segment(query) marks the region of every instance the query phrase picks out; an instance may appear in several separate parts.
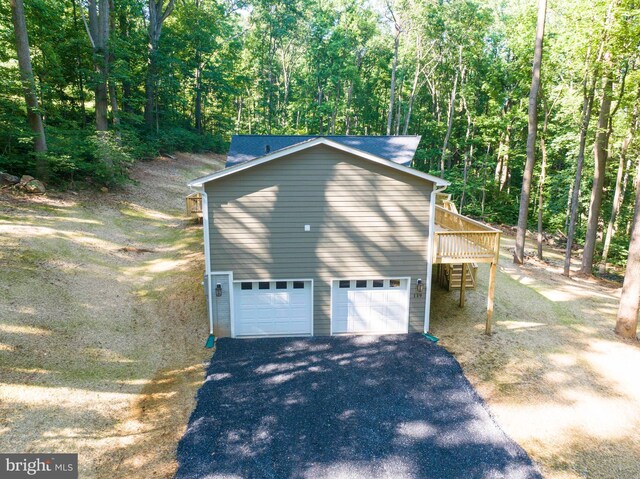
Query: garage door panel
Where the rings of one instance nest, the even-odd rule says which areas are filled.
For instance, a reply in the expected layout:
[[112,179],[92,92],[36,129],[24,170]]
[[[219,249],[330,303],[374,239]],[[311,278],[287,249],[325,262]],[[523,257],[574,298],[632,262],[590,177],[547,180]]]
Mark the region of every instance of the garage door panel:
[[308,280],[296,282],[304,285],[304,288],[294,288],[294,282],[238,282],[234,284],[234,295],[235,313],[234,323],[236,336],[305,335],[312,334],[311,320],[312,316],[312,282]]
[[365,280],[344,280],[332,282],[332,332],[337,334],[344,333],[405,333],[408,329],[408,319],[409,303],[408,290],[410,282],[405,278],[381,280],[377,278]]

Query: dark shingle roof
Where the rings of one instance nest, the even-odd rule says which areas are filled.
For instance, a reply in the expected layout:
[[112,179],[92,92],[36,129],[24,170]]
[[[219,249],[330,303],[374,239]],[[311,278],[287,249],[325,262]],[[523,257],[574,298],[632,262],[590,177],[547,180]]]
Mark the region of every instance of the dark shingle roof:
[[[420,140],[420,136],[324,136],[324,138],[343,144],[403,165],[408,166],[412,160]],[[306,136],[300,135],[233,135],[230,148],[228,153],[226,166],[230,167],[287,147],[318,137],[310,135]]]

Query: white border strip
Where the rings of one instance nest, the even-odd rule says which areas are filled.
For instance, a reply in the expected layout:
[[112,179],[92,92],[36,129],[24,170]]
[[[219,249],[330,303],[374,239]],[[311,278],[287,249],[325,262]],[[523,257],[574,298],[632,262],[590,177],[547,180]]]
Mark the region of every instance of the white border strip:
[[208,294],[207,301],[208,305],[209,327],[209,332],[212,336],[214,328],[213,305],[214,300],[212,294],[210,243],[209,226],[209,221],[208,198],[207,194],[202,187],[201,195],[202,201],[203,225],[204,246],[205,258],[205,272],[207,279],[207,284]]
[[432,287],[433,265],[433,258],[435,231],[436,195],[446,189],[446,185],[440,189],[436,188],[432,189],[430,200],[430,210],[429,227],[427,243],[427,270],[425,290],[425,310],[423,331],[426,335],[429,331],[430,325],[430,317],[431,297]]

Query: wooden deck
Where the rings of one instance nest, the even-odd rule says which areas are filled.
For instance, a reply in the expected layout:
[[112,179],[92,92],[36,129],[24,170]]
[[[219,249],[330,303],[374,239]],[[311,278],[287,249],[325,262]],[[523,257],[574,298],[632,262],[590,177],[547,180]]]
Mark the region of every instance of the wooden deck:
[[434,263],[451,263],[455,264],[475,262],[491,263],[496,259],[499,248],[501,231],[479,222],[437,205],[436,208],[433,259]]
[[[433,263],[439,265],[462,265],[463,272],[474,263],[490,263],[490,271],[487,304],[487,315],[485,328],[486,334],[491,334],[492,319],[494,306],[494,294],[500,243],[501,231],[485,224],[457,213],[455,205],[446,194],[438,197],[435,209],[435,227],[434,232]],[[466,273],[461,276],[460,293],[460,307],[464,306],[465,284]]]

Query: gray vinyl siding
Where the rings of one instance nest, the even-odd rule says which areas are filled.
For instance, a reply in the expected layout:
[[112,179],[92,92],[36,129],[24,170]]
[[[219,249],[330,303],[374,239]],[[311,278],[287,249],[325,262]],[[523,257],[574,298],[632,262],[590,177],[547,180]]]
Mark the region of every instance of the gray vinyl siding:
[[[417,278],[426,281],[429,204],[433,183],[428,181],[323,145],[316,146],[217,180],[206,185],[209,207],[212,271],[233,271],[234,280],[314,279],[314,335],[330,334],[331,279],[374,279],[382,277],[411,277],[409,331],[422,331],[424,319],[424,296],[416,297],[415,288]],[[304,225],[311,225],[311,232],[304,232]]]

